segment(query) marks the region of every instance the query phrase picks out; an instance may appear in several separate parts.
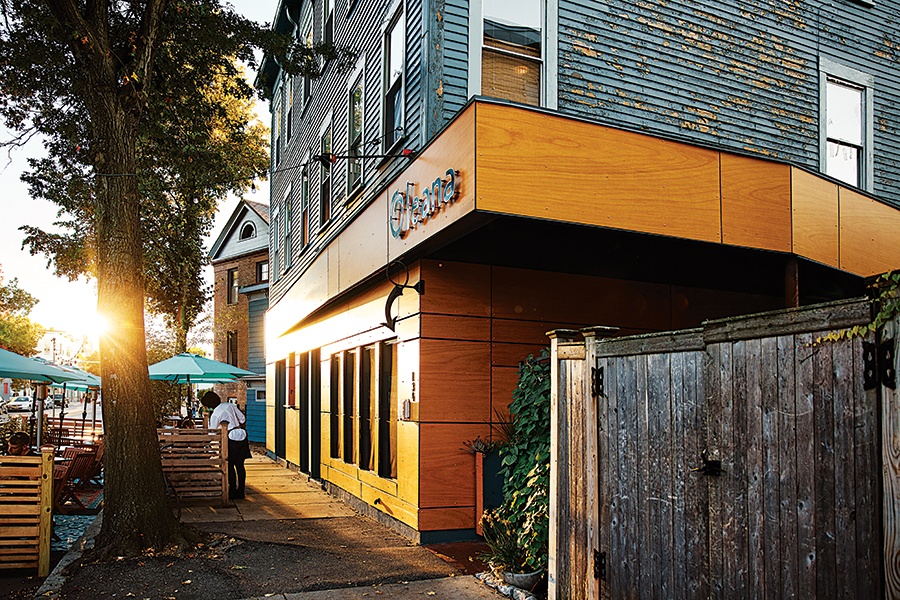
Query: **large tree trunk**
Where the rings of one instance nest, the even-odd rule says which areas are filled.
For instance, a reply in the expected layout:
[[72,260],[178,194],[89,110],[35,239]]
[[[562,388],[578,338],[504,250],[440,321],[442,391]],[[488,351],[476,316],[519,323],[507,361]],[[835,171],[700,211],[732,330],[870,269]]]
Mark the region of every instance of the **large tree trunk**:
[[126,555],[148,548],[158,548],[183,540],[180,527],[166,500],[149,384],[144,325],[144,294],[139,199],[135,170],[136,115],[126,113],[115,94],[105,98],[97,94],[90,103],[94,138],[103,150],[96,163],[97,176],[98,309],[113,325],[100,341],[106,452],[106,481],[104,491],[104,517],[98,545],[104,552]]

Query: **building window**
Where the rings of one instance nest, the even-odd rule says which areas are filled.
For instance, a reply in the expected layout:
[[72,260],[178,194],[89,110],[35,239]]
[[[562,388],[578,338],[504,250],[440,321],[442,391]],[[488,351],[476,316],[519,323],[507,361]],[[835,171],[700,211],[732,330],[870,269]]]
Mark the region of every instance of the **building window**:
[[238,303],[239,297],[239,284],[238,269],[234,268],[227,271],[227,304],[232,305]]
[[237,331],[228,331],[226,335],[226,358],[225,362],[233,366],[238,366],[238,335]]
[[322,24],[323,38],[323,44],[332,44],[334,40],[334,0],[324,0],[323,7],[323,20]]
[[271,234],[272,262],[273,266],[271,275],[274,281],[278,280],[280,272],[280,246],[281,238],[279,229],[279,225],[281,221],[280,216],[280,211],[278,206],[276,206],[271,218],[271,223],[270,230]]
[[398,385],[397,370],[397,345],[393,342],[381,342],[373,345],[331,355],[330,416],[330,456],[350,464],[358,464],[360,469],[370,471],[385,479],[395,479],[397,475]]
[[341,400],[341,388],[340,384],[341,376],[341,354],[335,354],[331,356],[330,365],[330,394],[329,398],[330,450],[330,458],[340,458],[340,450],[341,418],[340,414]]
[[263,283],[269,281],[269,265],[268,261],[261,261],[256,263],[256,279],[258,283]]
[[[305,14],[301,27],[302,35],[302,41],[308,48],[312,48],[313,44],[313,34],[312,17],[311,10]],[[300,101],[301,107],[305,108],[311,95],[311,84],[312,78],[305,74],[302,78],[302,84],[300,92]]]
[[247,222],[241,227],[239,235],[239,240],[244,240],[254,238],[256,235],[256,231],[254,226],[252,222]]
[[483,0],[482,94],[537,106],[541,105],[541,78],[543,57],[542,0]]
[[[321,160],[320,181],[320,228],[324,228],[331,218],[332,210],[332,182],[333,164],[328,160]],[[332,154],[332,132],[330,124],[323,134],[320,143],[320,151],[323,158]]]
[[309,242],[309,171],[308,166],[304,166],[301,171],[300,188],[300,239],[299,241],[300,251],[306,248]]
[[346,352],[343,357],[342,390],[342,438],[343,460],[349,464],[355,464],[355,410],[357,398],[356,393],[356,379],[355,375],[356,353],[352,352]]
[[820,98],[821,121],[820,128],[821,149],[820,154],[820,169],[826,174],[847,184],[871,191],[873,187],[873,103],[874,77],[822,58],[820,62],[821,73]]
[[274,158],[272,162],[273,167],[280,163],[281,153],[281,136],[282,116],[283,94],[283,87],[275,93],[275,110],[273,116],[273,128],[274,130],[272,138],[273,149],[272,153]]
[[348,143],[348,194],[353,193],[361,186],[363,177],[363,126],[363,97],[362,76],[350,90],[349,97]]
[[286,101],[285,114],[286,123],[285,124],[285,130],[286,140],[290,142],[292,135],[292,114],[294,87],[293,83],[294,79],[293,75],[288,74],[286,77],[286,88],[285,97]]
[[292,181],[286,194],[284,202],[283,232],[282,233],[284,241],[283,246],[284,264],[283,268],[286,272],[292,265],[292,224],[293,183]]
[[383,113],[384,145],[386,151],[403,137],[404,110],[403,89],[405,54],[405,16],[400,8],[387,28],[384,40],[384,88]]

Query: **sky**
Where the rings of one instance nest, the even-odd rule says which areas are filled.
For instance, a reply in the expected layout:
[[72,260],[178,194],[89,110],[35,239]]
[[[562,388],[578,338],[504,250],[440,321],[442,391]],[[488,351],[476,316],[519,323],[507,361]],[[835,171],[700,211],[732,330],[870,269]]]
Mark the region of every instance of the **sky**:
[[[45,155],[40,140],[33,140],[25,146],[12,151],[0,153],[0,266],[4,285],[16,277],[19,286],[40,300],[29,316],[34,321],[46,328],[65,331],[76,337],[96,335],[98,326],[96,316],[96,282],[83,279],[73,282],[55,276],[43,255],[31,256],[22,246],[23,232],[18,229],[23,225],[33,225],[50,232],[56,231],[53,224],[57,218],[55,205],[45,201],[31,199],[26,186],[19,177],[28,167],[27,158]],[[277,0],[235,0],[230,3],[246,17],[261,23],[271,23],[277,6]],[[212,234],[205,244],[208,250],[240,199],[231,197],[219,206]],[[253,201],[268,202],[269,190],[267,182],[257,182],[257,190],[244,197]],[[257,102],[257,115],[268,126],[270,119],[267,102]],[[13,135],[7,130],[0,128],[0,140],[6,141]],[[212,270],[208,267],[207,277],[212,280]],[[248,77],[252,80],[254,73],[248,73]]]

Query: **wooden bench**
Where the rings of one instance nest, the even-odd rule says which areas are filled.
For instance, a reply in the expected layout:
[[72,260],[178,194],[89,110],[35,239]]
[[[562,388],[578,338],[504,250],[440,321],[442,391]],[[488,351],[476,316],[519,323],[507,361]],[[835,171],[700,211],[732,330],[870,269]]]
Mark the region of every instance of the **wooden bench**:
[[53,469],[53,447],[44,447],[40,456],[0,456],[0,569],[37,568],[39,577],[46,577],[49,573],[50,557]]
[[195,500],[214,500],[224,506],[228,504],[227,427],[224,423],[220,429],[177,429],[167,428],[157,429],[163,471],[179,502]]

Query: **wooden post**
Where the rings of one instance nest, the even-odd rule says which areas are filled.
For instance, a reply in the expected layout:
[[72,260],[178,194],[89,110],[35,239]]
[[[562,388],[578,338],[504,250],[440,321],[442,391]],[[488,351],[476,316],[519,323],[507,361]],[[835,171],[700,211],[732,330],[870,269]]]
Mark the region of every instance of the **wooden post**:
[[219,425],[220,435],[221,469],[222,473],[222,506],[227,505],[229,500],[228,493],[228,478],[229,474],[228,455],[228,424],[224,422]]
[[38,576],[44,578],[49,574],[53,500],[53,478],[54,450],[53,446],[41,446],[41,481],[39,527],[39,553]]
[[[560,388],[561,384],[559,364],[559,344],[574,340],[578,334],[575,330],[560,329],[546,333],[551,341],[551,400],[550,419],[551,423],[550,462],[550,473],[549,492],[550,496],[549,515],[548,578],[548,600],[567,597],[567,581],[559,581],[559,563],[560,507],[560,446],[567,443],[567,429],[561,430],[561,425],[565,426],[568,420],[563,418],[561,424],[560,401],[565,402],[565,398],[560,399]],[[568,514],[568,507],[564,506],[565,514]],[[557,589],[560,584],[564,585],[562,589]],[[567,524],[563,524],[563,529],[567,528]],[[566,499],[569,491],[566,490]],[[563,565],[568,561],[563,560]]]
[[[883,475],[883,515],[885,599],[900,599],[900,390],[887,387],[879,381],[882,397],[882,453]],[[900,316],[896,316],[884,325],[880,339],[883,341],[892,338],[894,342],[894,351],[891,356],[895,379],[900,362],[897,351],[900,344]],[[879,365],[879,374],[885,370],[885,365]]]

